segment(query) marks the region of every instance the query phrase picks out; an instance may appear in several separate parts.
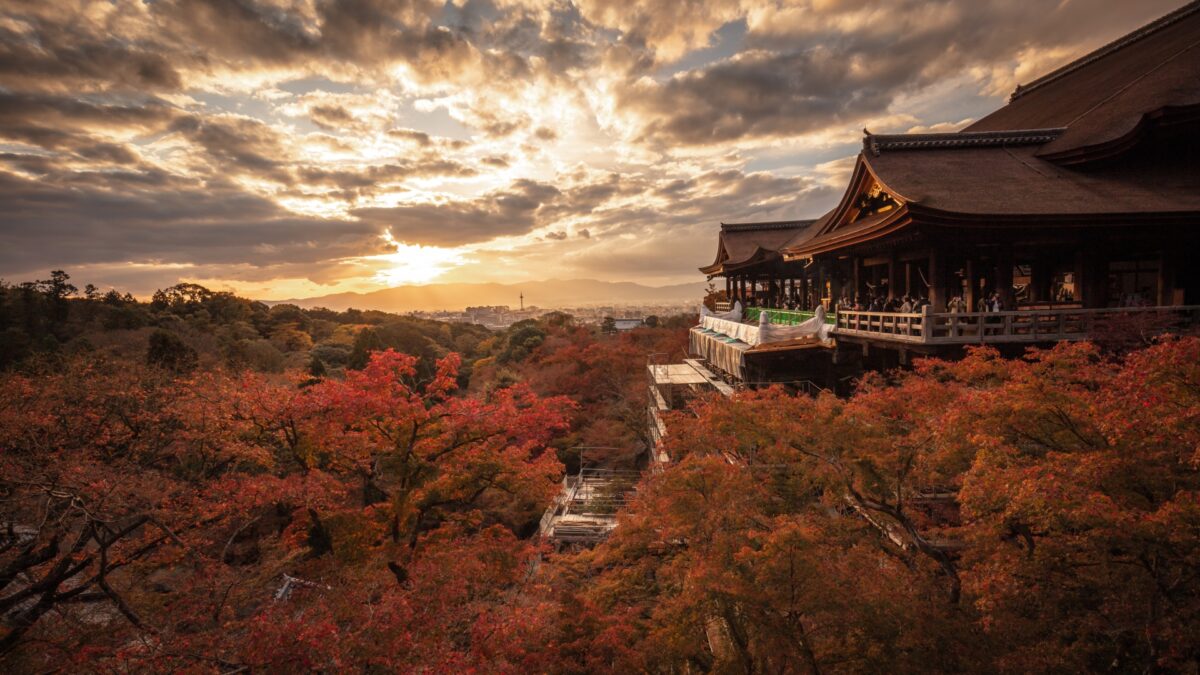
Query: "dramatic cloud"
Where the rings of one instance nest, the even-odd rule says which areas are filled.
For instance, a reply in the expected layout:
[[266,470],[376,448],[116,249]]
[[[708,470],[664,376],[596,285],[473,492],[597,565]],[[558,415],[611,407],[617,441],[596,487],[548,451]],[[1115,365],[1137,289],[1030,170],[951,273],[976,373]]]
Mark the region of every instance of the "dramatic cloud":
[[670,283],[696,279],[695,267],[711,260],[718,221],[817,217],[837,200],[863,127],[889,132],[956,129],[999,105],[1011,88],[1178,6],[1183,0],[1075,0],[1053,3],[1031,0],[500,0],[12,0],[0,9],[0,278],[43,278],[50,268],[66,268],[84,282],[120,286],[141,294],[185,279],[275,298],[440,279],[464,281],[586,276]]
[[[641,113],[640,138],[671,143],[704,144],[759,138],[796,136],[887,114],[901,97],[945,79],[969,73],[982,91],[1007,95],[1016,84],[1018,74],[1031,78],[1076,53],[1122,18],[1133,23],[1155,14],[1126,3],[1064,2],[1052,7],[1042,0],[897,0],[887,3],[850,0],[839,2],[813,0],[786,4],[766,3],[744,8],[747,25],[740,52],[711,64],[679,72],[668,78],[641,77],[617,87],[619,107]],[[666,16],[675,9],[668,4],[632,2],[642,20],[634,24],[653,27],[658,40],[647,43],[672,56],[682,45],[693,45],[697,20],[703,26],[704,11],[673,25]],[[1160,14],[1180,3],[1171,1],[1155,3]]]
[[536,225],[538,213],[543,207],[560,196],[560,192],[551,185],[522,180],[503,190],[490,193],[471,201],[406,205],[387,208],[365,208],[353,210],[351,214],[369,223],[376,223],[387,230],[396,241],[444,246],[455,246],[501,236],[526,234]]

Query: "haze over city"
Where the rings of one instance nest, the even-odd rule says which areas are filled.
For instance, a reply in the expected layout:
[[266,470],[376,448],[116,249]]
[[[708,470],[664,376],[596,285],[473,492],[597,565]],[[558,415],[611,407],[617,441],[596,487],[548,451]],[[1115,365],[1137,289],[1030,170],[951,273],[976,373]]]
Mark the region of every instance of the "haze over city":
[[91,2],[9,2],[0,13],[0,193],[0,269],[8,280],[34,279],[60,267],[79,279],[143,296],[183,280],[268,301],[375,290],[397,285],[584,279],[663,285],[700,281],[696,266],[709,263],[718,222],[816,217],[839,198],[865,127],[876,133],[955,130],[1001,105],[1014,87],[1180,5],[1177,0],[949,1],[657,2],[646,0],[557,2],[384,0]]

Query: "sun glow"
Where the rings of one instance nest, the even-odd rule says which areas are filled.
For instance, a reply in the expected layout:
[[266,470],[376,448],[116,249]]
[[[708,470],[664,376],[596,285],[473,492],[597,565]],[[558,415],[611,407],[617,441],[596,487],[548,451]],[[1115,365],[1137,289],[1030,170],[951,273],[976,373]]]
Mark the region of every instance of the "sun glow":
[[410,244],[395,240],[390,233],[385,232],[381,237],[396,250],[391,253],[369,256],[370,260],[384,263],[388,266],[376,272],[375,279],[390,286],[429,283],[449,270],[472,262],[465,254],[465,250]]

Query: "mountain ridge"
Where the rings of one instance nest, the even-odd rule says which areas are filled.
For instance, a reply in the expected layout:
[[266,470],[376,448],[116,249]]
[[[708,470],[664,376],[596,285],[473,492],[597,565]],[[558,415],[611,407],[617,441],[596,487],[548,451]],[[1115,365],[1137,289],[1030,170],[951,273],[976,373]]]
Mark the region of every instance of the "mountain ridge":
[[351,308],[395,312],[461,310],[468,306],[506,305],[516,308],[520,303],[520,295],[524,294],[525,305],[548,309],[605,305],[696,303],[702,299],[706,283],[702,281],[661,286],[650,286],[628,281],[614,282],[591,279],[550,279],[541,281],[506,284],[497,282],[406,285],[365,292],[347,292],[293,299],[263,301],[270,305],[293,304],[304,308],[323,307],[340,311]]

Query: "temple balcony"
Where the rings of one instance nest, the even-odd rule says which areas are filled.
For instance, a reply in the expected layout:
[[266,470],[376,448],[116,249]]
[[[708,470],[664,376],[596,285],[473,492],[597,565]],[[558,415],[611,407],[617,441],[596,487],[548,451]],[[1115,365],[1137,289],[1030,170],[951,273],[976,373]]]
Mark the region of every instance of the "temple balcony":
[[1193,326],[1200,326],[1200,305],[1087,309],[1081,308],[1057,309],[1023,309],[995,312],[932,312],[926,305],[921,313],[909,313],[839,310],[835,317],[834,337],[931,346],[944,345],[1038,343],[1093,339],[1123,331],[1137,331],[1149,334],[1156,334]]
[[[1084,308],[1077,306],[1024,306],[1016,310],[995,312],[932,312],[932,305],[911,313],[845,310],[822,316],[806,311],[748,308],[721,316],[703,315],[689,333],[689,351],[701,359],[708,372],[719,373],[736,387],[780,384],[810,393],[828,390],[841,394],[851,390],[862,369],[885,369],[908,363],[911,354],[937,355],[952,352],[969,345],[1047,345],[1062,341],[1093,340],[1104,343],[1188,330],[1200,330],[1200,305],[1143,306],[1118,308]],[[860,346],[862,358],[855,356]]]

